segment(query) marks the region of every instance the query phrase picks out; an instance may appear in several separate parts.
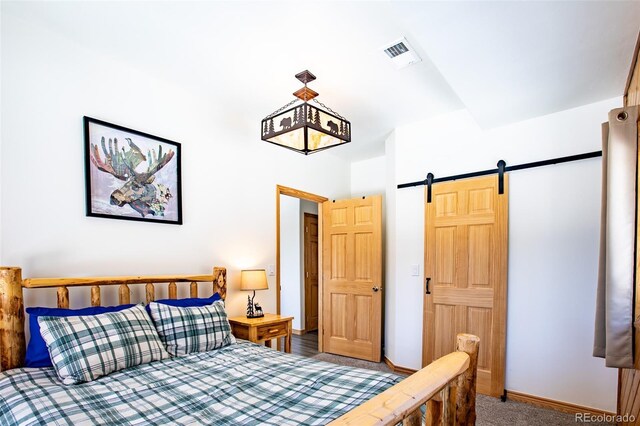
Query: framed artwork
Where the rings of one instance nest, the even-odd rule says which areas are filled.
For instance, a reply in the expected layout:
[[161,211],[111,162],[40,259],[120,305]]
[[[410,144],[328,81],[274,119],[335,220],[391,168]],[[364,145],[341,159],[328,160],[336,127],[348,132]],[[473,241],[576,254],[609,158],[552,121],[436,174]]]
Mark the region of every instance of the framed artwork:
[[176,224],[182,224],[181,181],[181,144],[169,140],[84,116],[86,200],[87,216],[127,220],[132,220]]

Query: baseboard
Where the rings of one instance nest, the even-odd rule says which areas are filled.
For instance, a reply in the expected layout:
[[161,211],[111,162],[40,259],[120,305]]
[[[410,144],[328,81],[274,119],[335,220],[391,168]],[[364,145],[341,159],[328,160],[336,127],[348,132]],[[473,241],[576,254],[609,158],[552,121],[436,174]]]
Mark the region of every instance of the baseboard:
[[302,335],[306,334],[306,332],[303,328],[303,330],[292,329],[292,334],[298,335]]
[[394,372],[404,374],[410,375],[416,372],[417,370],[407,368],[394,365],[385,355],[384,360],[385,364]]
[[521,402],[544,408],[550,409],[570,414],[587,413],[594,415],[600,415],[615,416],[615,413],[590,407],[587,407],[560,401],[553,400],[537,396],[522,393],[514,391],[507,390],[507,399],[514,401]]

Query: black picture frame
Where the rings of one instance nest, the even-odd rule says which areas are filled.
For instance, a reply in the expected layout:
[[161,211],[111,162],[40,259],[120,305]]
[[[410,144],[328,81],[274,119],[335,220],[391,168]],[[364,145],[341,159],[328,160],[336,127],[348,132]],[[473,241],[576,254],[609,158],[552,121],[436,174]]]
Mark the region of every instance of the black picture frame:
[[85,163],[86,216],[113,219],[182,225],[181,148],[180,143],[97,119],[83,116]]

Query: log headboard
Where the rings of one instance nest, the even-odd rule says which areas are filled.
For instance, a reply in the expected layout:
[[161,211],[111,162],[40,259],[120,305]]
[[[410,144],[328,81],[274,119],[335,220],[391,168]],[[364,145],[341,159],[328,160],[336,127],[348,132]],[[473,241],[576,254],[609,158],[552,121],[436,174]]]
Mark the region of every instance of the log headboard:
[[139,276],[87,277],[77,278],[31,278],[23,280],[21,268],[17,267],[0,267],[0,371],[21,367],[24,363],[26,345],[25,340],[25,314],[23,298],[23,288],[57,288],[57,306],[61,308],[69,308],[69,287],[86,286],[91,287],[91,306],[101,306],[101,286],[108,286],[119,285],[118,296],[119,304],[130,304],[130,293],[129,284],[145,284],[146,303],[155,300],[155,284],[162,283],[168,283],[168,293],[170,299],[177,299],[177,282],[190,282],[190,297],[198,297],[198,283],[204,282],[212,283],[212,294],[218,292],[222,298],[226,299],[227,285],[226,267],[214,267],[212,275],[185,275]]

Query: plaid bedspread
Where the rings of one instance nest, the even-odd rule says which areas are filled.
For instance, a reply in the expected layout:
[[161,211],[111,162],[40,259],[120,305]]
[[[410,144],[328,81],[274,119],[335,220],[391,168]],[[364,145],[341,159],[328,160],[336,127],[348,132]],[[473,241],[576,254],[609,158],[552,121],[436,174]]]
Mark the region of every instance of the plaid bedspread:
[[154,425],[165,424],[188,425],[202,424],[217,425],[321,425],[327,423],[400,381],[398,376],[368,370],[344,367],[278,352],[239,339],[237,344],[213,351],[193,354],[134,367],[108,375],[90,383],[63,386],[52,368],[28,369],[15,369],[0,373],[0,425],[92,425],[96,424],[121,425]]

